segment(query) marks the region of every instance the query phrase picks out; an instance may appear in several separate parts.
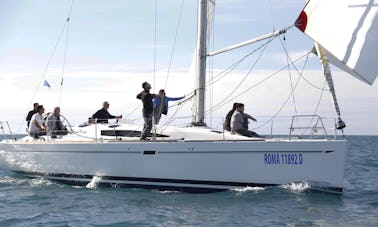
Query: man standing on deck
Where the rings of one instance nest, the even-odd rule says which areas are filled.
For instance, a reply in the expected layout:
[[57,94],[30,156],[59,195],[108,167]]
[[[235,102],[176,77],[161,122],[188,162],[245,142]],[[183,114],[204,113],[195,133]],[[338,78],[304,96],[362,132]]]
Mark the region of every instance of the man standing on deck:
[[143,130],[141,134],[140,140],[148,140],[147,137],[150,133],[152,128],[153,106],[153,100],[156,96],[156,94],[150,94],[151,85],[147,82],[144,82],[142,85],[143,91],[137,95],[136,99],[140,99],[143,103],[143,113],[144,125]]

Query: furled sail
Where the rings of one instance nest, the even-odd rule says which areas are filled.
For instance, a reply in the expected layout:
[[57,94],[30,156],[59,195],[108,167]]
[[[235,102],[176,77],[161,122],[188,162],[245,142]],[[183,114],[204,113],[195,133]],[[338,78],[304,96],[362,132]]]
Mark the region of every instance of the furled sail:
[[378,0],[309,0],[307,4],[296,21],[296,25],[299,29],[325,48],[328,54],[329,62],[359,79],[372,85],[378,74],[378,64],[376,59],[378,59],[378,20],[377,16],[378,8]]

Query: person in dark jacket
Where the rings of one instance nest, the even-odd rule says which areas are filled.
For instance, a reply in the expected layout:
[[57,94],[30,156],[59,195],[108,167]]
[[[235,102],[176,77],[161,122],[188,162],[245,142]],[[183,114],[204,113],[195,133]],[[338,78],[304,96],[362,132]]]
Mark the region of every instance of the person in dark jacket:
[[122,118],[122,115],[116,116],[111,115],[108,111],[109,107],[109,103],[105,101],[103,104],[103,108],[99,110],[94,114],[92,116],[93,119],[97,119],[97,123],[108,123],[108,119],[114,119],[114,118],[118,119]]
[[224,124],[224,130],[231,131],[231,120],[232,116],[236,109],[239,103],[234,103],[233,106],[232,110],[231,110],[227,113],[226,118]]
[[143,112],[144,125],[143,130],[141,134],[140,140],[147,140],[147,136],[150,134],[152,127],[153,107],[153,100],[156,96],[156,94],[150,94],[151,85],[147,82],[144,82],[142,85],[143,91],[138,94],[136,98],[141,100],[143,104],[143,109],[142,114]]
[[154,98],[153,109],[154,107],[154,119],[156,126],[159,122],[161,117],[161,114],[167,115],[168,109],[168,102],[171,101],[176,101],[184,98],[185,96],[175,98],[171,97],[167,97],[165,92],[164,89],[161,89],[158,94],[159,95]]
[[39,103],[34,103],[33,105],[33,109],[29,111],[29,113],[27,115],[26,119],[28,128],[29,128],[30,122],[33,115],[38,112],[37,110],[39,106]]

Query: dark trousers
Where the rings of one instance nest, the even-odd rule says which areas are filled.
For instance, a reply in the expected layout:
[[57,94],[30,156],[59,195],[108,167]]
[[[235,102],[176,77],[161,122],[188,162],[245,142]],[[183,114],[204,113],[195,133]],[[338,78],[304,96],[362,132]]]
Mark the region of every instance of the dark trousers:
[[235,131],[237,132],[237,133],[244,136],[251,137],[262,137],[256,133],[252,131],[250,131],[246,129],[239,129]]
[[32,137],[37,139],[37,137],[38,139],[40,135],[41,136],[46,135],[46,132],[44,131],[36,131],[34,132],[29,132],[30,136],[32,136]]

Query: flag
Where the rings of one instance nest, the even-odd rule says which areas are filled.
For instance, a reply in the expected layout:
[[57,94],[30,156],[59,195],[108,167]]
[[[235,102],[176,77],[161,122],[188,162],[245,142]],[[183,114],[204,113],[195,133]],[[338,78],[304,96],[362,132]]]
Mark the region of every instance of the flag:
[[44,80],[43,86],[45,86],[49,88],[49,90],[51,86],[50,85],[47,81],[48,80]]

